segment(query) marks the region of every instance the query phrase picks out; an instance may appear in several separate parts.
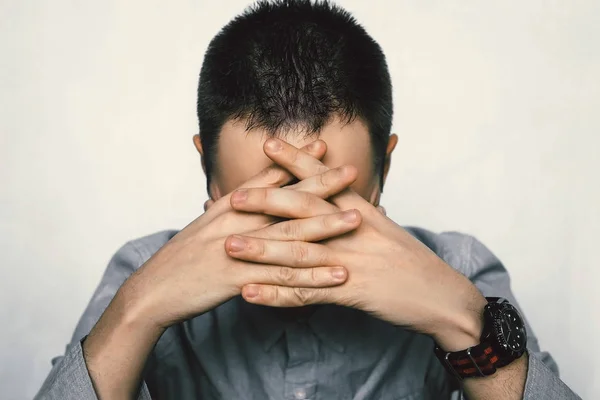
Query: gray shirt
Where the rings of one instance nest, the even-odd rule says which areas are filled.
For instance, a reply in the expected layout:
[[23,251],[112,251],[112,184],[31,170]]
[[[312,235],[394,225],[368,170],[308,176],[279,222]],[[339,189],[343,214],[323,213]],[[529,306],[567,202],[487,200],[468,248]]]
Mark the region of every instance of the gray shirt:
[[[237,297],[211,311],[167,330],[157,344],[148,361],[138,399],[265,399],[290,400],[295,399],[328,400],[335,399],[372,400],[447,399],[461,397],[458,385],[446,372],[433,353],[434,342],[427,336],[407,331],[357,310],[331,305],[318,306],[303,318],[292,312],[249,304]],[[36,398],[41,399],[81,400],[97,399],[82,354],[81,341],[90,331],[124,281],[174,235],[177,231],[164,231],[127,243],[115,254],[79,323],[64,356],[54,359],[52,369]],[[518,307],[510,287],[509,275],[499,260],[474,237],[452,232],[437,234],[418,228],[406,228],[409,232],[422,241],[451,266],[469,278],[485,296],[504,297]],[[579,399],[559,378],[556,364],[548,353],[542,352],[531,327],[527,323],[529,362],[524,399]]]

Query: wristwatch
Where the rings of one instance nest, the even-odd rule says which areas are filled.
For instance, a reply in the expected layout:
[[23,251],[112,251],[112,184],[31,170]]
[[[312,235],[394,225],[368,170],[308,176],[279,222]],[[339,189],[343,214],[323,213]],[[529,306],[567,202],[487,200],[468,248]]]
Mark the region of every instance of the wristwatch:
[[470,377],[487,376],[494,374],[497,369],[509,364],[523,355],[526,350],[527,340],[527,335],[524,321],[518,310],[504,298],[486,297],[488,303],[484,308],[484,328],[480,339],[480,343],[465,350],[454,352],[446,352],[436,344],[434,352],[446,369],[450,373],[460,380]]

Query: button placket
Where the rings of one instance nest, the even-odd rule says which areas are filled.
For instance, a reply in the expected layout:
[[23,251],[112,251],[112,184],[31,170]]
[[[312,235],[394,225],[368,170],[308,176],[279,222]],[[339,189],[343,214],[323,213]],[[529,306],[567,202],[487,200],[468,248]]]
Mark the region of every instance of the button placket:
[[315,398],[316,386],[316,370],[318,358],[318,342],[313,332],[303,323],[295,323],[289,325],[286,329],[285,334],[288,356],[288,360],[285,375],[285,398],[291,400],[311,400]]

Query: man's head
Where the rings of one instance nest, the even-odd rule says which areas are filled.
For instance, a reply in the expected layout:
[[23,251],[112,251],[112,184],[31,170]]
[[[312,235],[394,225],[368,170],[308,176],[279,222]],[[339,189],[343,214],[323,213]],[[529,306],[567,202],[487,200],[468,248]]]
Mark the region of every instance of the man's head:
[[299,147],[318,138],[326,141],[328,149],[323,161],[329,167],[351,164],[358,168],[359,177],[352,187],[365,198],[377,204],[389,163],[389,156],[396,143],[396,135],[390,136],[392,118],[392,87],[386,61],[380,47],[346,11],[325,1],[293,0],[260,1],[226,25],[211,42],[204,58],[198,89],[198,111],[200,134],[193,139],[201,155],[210,196],[215,200],[233,189],[271,163],[263,152],[262,145],[269,136],[275,135]]

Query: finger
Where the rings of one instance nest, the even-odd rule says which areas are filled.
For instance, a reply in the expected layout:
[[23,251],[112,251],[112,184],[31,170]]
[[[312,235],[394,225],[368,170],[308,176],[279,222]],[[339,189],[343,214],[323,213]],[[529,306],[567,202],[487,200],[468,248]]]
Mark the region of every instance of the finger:
[[307,268],[295,268],[282,266],[266,265],[252,265],[247,263],[244,265],[240,265],[236,274],[239,279],[241,286],[251,283],[292,287],[319,288],[335,286],[339,285],[345,282],[348,275],[346,269],[340,266]]
[[[295,177],[290,171],[279,165],[275,164],[266,168],[240,186],[240,188],[271,187],[281,187],[291,182]],[[318,161],[323,157],[326,151],[326,144],[322,141],[318,140],[308,144],[300,149],[296,148],[297,151],[309,157]]]
[[249,188],[247,189],[239,189],[232,193],[230,200],[231,206],[234,210],[275,216],[279,217],[292,219],[312,217],[318,215],[335,213],[339,210],[336,206],[314,195],[309,193],[279,188]]
[[[265,143],[263,148],[266,155],[278,165],[282,167],[301,180],[317,175],[330,169],[321,162],[310,154],[278,138],[269,138]],[[312,143],[321,143],[325,146],[323,141],[319,140]]]
[[[301,181],[315,175],[320,174],[330,169],[319,160],[304,152],[292,145],[282,140],[275,138],[270,138],[265,142],[264,149],[266,155],[276,163],[290,172]],[[343,209],[357,208],[362,211],[367,211],[371,205],[359,195],[350,189],[347,189],[338,194],[330,200]]]
[[356,210],[348,210],[348,211],[302,219],[296,219],[282,222],[245,234],[248,236],[256,238],[285,241],[294,241],[315,242],[338,236],[356,229],[360,225],[361,221],[360,213]]
[[357,172],[356,168],[350,165],[348,165],[328,170],[321,174],[316,175],[303,180],[293,185],[287,186],[284,188],[311,193],[321,198],[326,199],[340,192],[350,186],[357,179]]
[[299,241],[285,241],[269,240],[237,235],[233,235],[228,237],[225,242],[225,249],[228,255],[241,260],[264,264],[277,265],[290,267],[303,268],[340,265],[340,262],[335,255],[334,251],[324,245],[315,243],[310,243]]
[[377,210],[383,215],[385,216],[387,215],[386,210],[383,206],[377,206]]
[[272,285],[256,284],[252,284],[242,287],[242,295],[246,301],[257,304],[275,307],[298,307],[313,304],[333,303],[332,299],[332,294],[335,288],[315,288],[293,287],[288,287]]
[[[262,170],[237,188],[278,187],[284,186],[295,179],[294,175],[280,166],[274,164]],[[206,224],[216,217],[231,209],[230,202],[231,192],[218,200],[210,210],[210,212],[204,219]],[[318,160],[322,158],[326,151],[326,146],[323,141],[317,141],[310,143],[298,150]]]

